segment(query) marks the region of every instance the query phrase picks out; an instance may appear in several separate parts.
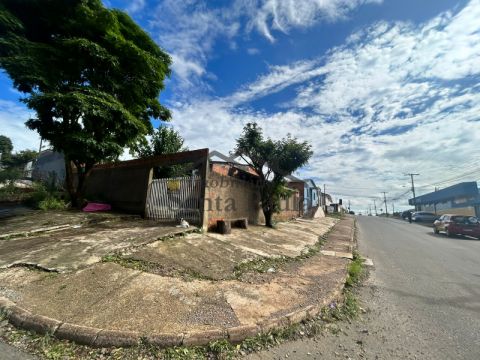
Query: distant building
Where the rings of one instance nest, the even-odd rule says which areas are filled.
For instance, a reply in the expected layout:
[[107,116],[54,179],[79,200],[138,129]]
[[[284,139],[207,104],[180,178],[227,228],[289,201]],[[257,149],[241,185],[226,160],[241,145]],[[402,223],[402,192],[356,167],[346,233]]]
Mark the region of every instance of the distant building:
[[33,180],[38,181],[50,181],[54,180],[58,185],[62,185],[65,180],[65,162],[63,154],[52,150],[44,150],[39,154],[38,158],[34,161],[33,165],[33,169],[31,171],[31,176]]
[[436,191],[419,196],[415,199],[409,199],[409,205],[414,205],[417,211],[428,211],[439,215],[448,213],[471,216],[480,216],[480,195],[477,183],[476,181],[472,182],[464,182]]

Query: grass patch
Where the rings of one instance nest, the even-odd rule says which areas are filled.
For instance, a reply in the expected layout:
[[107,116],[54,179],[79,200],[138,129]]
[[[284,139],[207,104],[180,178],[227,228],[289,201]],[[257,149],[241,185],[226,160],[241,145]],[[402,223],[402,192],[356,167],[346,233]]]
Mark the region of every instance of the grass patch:
[[127,268],[155,274],[159,274],[167,276],[176,276],[181,277],[184,281],[201,280],[205,280],[214,281],[214,279],[198,272],[192,269],[186,268],[181,270],[177,270],[169,274],[164,271],[161,264],[156,263],[143,260],[135,259],[117,254],[113,254],[104,256],[101,261],[105,263],[115,263],[123,267]]
[[354,251],[353,254],[353,261],[349,264],[348,269],[348,273],[345,285],[347,288],[352,287],[357,284],[361,281],[363,280],[365,273],[364,269],[363,260],[358,253],[359,252]]
[[115,254],[111,255],[107,255],[103,257],[101,261],[107,263],[112,262],[110,263],[115,263],[121,266],[132,269],[147,272],[152,272],[153,267],[157,267],[157,264],[145,261],[121,256],[120,254]]
[[38,203],[38,208],[45,211],[50,210],[63,210],[67,208],[67,203],[63,200],[59,198],[52,196],[49,195]]
[[345,214],[343,213],[327,213],[327,215],[325,216],[333,218],[340,219],[340,220],[345,218]]

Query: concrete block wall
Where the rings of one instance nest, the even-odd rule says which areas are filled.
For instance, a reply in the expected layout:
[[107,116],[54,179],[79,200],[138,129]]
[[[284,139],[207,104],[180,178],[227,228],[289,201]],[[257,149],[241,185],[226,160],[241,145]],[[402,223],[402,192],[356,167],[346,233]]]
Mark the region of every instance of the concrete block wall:
[[208,175],[205,192],[205,209],[208,219],[208,228],[211,229],[215,227],[217,220],[225,220],[241,218],[247,218],[250,224],[257,224],[263,221],[263,216],[260,205],[260,196],[258,186],[250,182],[227,176],[224,176],[212,171]]

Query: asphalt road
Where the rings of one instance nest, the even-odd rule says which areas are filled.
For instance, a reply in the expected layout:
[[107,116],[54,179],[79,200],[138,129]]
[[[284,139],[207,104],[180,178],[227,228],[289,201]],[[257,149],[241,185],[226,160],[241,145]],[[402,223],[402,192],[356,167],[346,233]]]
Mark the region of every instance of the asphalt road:
[[6,344],[0,340],[0,359],[5,360],[34,360],[34,357],[23,352],[7,344]]
[[285,343],[273,349],[249,356],[253,359],[407,359],[480,359],[480,241],[462,237],[448,238],[444,235],[434,235],[431,228],[398,220],[372,217],[359,216],[357,221],[359,249],[362,255],[372,259],[374,263],[369,279],[359,292],[359,300],[366,310],[358,321],[338,323],[341,331],[337,334],[328,333],[313,339],[306,339]]

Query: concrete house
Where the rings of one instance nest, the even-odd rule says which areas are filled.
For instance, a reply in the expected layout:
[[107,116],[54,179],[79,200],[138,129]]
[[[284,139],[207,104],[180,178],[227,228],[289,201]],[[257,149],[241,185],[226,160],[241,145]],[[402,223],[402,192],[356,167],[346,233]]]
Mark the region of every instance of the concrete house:
[[66,174],[64,157],[62,153],[56,152],[52,150],[48,149],[41,152],[36,160],[32,164],[31,176],[33,180],[38,181],[44,181],[49,180],[54,177],[55,180],[58,185],[62,185],[64,183]]
[[319,192],[320,190],[312,179],[306,179],[304,189],[304,214],[311,214],[315,212],[318,208],[320,204],[319,201]]

